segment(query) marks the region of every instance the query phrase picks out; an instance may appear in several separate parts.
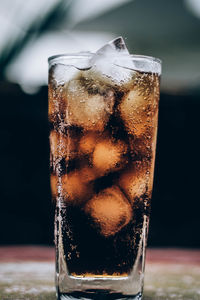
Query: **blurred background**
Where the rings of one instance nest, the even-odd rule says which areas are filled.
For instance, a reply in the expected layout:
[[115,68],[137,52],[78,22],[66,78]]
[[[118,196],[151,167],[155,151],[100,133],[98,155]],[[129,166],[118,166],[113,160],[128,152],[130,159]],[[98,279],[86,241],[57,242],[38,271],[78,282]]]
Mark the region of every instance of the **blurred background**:
[[163,64],[156,163],[150,229],[149,246],[170,247],[200,247],[199,226],[200,197],[198,189],[199,179],[199,145],[198,141],[199,131],[200,91],[200,0],[94,0],[42,0],[1,0],[0,5],[0,95],[1,102],[0,119],[0,196],[1,200],[0,221],[0,244],[53,244],[53,208],[50,197],[49,176],[49,156],[47,111],[48,103],[47,94],[48,56],[60,53],[84,51],[95,51],[105,43],[119,35],[123,36],[131,53],[155,56],[162,59]]

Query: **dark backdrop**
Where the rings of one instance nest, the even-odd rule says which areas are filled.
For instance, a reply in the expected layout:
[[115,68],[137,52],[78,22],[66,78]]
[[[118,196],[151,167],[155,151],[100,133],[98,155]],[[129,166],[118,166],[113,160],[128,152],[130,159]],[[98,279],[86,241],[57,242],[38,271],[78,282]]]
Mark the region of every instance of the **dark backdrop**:
[[[0,244],[53,244],[53,206],[50,198],[49,175],[49,153],[47,108],[48,104],[47,95],[47,87],[41,87],[39,94],[31,95],[24,94],[19,86],[5,82],[0,82],[0,96],[1,100],[0,121],[0,195],[1,199],[0,222]],[[198,143],[199,131],[199,118],[200,104],[199,97],[193,93],[184,96],[161,94],[156,162],[149,241],[149,246],[173,246],[200,247],[199,233],[200,217],[199,219],[200,203],[198,188],[199,184],[199,147]]]

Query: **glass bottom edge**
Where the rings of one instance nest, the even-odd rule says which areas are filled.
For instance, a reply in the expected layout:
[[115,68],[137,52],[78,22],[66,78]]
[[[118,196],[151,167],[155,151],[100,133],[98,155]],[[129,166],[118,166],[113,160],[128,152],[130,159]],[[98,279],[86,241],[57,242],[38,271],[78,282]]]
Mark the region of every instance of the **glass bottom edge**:
[[142,298],[142,293],[139,293],[135,295],[126,295],[119,293],[112,293],[106,290],[91,290],[93,291],[84,292],[76,291],[78,292],[66,293],[59,293],[59,295],[57,295],[57,300],[73,300],[77,299],[92,300],[121,300],[119,299],[126,300],[141,300]]

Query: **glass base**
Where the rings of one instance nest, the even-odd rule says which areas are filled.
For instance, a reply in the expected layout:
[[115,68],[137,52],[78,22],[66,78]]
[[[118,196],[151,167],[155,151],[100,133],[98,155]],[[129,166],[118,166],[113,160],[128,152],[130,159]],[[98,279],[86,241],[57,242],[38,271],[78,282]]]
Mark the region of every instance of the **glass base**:
[[103,290],[90,290],[92,291],[84,292],[79,292],[67,293],[61,294],[57,296],[57,300],[73,300],[77,299],[94,300],[122,300],[120,299],[127,300],[140,300],[142,299],[142,295],[143,294],[139,293],[136,295],[124,295],[120,293],[110,293],[109,291]]

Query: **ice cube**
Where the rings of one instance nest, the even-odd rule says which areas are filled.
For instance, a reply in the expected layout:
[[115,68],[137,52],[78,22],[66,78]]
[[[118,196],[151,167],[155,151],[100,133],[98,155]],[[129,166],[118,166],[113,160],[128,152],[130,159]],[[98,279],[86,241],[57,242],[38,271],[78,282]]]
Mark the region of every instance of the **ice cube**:
[[152,100],[152,98],[145,98],[139,91],[135,90],[131,90],[127,95],[125,95],[120,105],[120,113],[123,120],[125,124],[125,126],[129,134],[132,134],[138,137],[139,137],[145,133],[149,126],[151,126],[151,113],[150,109],[151,109],[150,103]]
[[159,77],[153,74],[142,73],[138,73],[133,82],[134,89],[132,89],[126,94],[124,96],[119,107],[120,113],[123,120],[127,129],[128,133],[132,134],[138,137],[146,133],[146,132],[152,125],[154,116],[158,108],[159,92]]
[[124,41],[122,37],[118,37],[107,44],[98,50],[93,56],[90,61],[92,66],[91,75],[97,79],[102,76],[106,77],[108,82],[114,84],[119,84],[126,83],[130,81],[134,74],[134,68],[132,60],[127,49]]
[[91,154],[93,151],[95,147],[96,143],[98,140],[98,135],[93,132],[90,132],[86,134],[81,138],[79,145],[79,149],[80,153],[85,154]]
[[56,162],[61,159],[64,158],[67,160],[75,158],[77,151],[77,140],[76,136],[75,138],[63,134],[63,133],[52,130],[50,134],[50,144],[51,154],[53,158],[53,162]]
[[50,177],[50,181],[51,191],[52,199],[55,200],[55,199],[58,195],[58,177],[55,175],[51,174]]
[[124,159],[127,152],[127,146],[123,141],[119,140],[115,142],[108,138],[104,139],[98,143],[97,144],[94,150],[92,158],[92,162],[97,171],[101,176],[108,172],[121,169],[122,168],[124,163],[125,163],[125,159]]
[[104,128],[109,118],[109,117],[113,110],[114,100],[114,94],[110,93],[105,95],[95,94],[89,94],[86,89],[82,84],[81,80],[76,79],[71,81],[70,81],[66,88],[66,101],[67,105],[66,116],[66,123],[72,125],[80,126],[84,128],[84,130],[103,131]]
[[84,183],[88,183],[95,180],[98,176],[98,175],[95,169],[94,168],[87,165],[81,167],[79,172],[81,179],[82,182]]
[[140,197],[144,195],[147,191],[147,186],[149,178],[149,174],[148,165],[147,163],[142,161],[137,161],[139,162],[134,162],[133,166],[127,170],[121,173],[118,182],[118,184],[128,198],[131,203],[134,204],[135,199]]
[[85,212],[91,216],[93,220],[94,224],[96,224],[99,229],[101,234],[106,237],[112,236],[119,231],[125,226],[129,223],[132,217],[132,211],[131,207],[129,203],[124,195],[117,186],[113,186],[102,191],[87,202],[85,206]]
[[54,130],[52,130],[50,134],[50,145],[51,153],[53,157],[53,161],[56,161],[57,159],[61,159],[61,158],[66,156],[67,150],[67,138],[62,135],[56,131]]
[[125,54],[129,54],[128,50],[124,41],[122,37],[121,36],[114,39],[102,47],[97,51],[92,59],[92,62],[95,63],[96,61],[96,59],[95,59],[97,55],[99,56],[103,56],[112,55],[114,53]]
[[150,160],[153,156],[155,153],[156,140],[157,126],[157,122],[158,112],[156,112],[152,117],[151,115],[151,119],[149,123],[146,127],[146,132],[141,135],[137,137],[138,136],[135,136],[129,135],[129,143],[131,151],[132,158],[135,159],[140,160],[145,159],[145,158]]
[[49,121],[53,123],[56,123],[58,118],[59,118],[60,114],[60,103],[59,98],[56,92],[51,85],[49,85],[48,90],[48,100],[49,98],[48,105],[48,113]]
[[49,117],[53,117],[51,116],[54,115],[58,109],[57,110],[58,105],[57,100],[54,100],[54,96],[53,89],[49,84],[48,89],[48,97],[49,101],[48,106],[48,111]]
[[48,90],[48,94],[49,102],[48,109],[49,121],[56,124],[57,123],[61,123],[59,122],[63,121],[65,112],[65,102],[63,98],[63,85],[57,85],[57,83],[53,75],[53,74],[50,73],[49,83]]
[[50,70],[49,72],[50,74],[50,80],[54,88],[58,87],[59,86],[64,86],[66,82],[67,82],[76,77],[79,73],[79,69],[69,64],[65,65],[65,64],[58,63],[54,65],[53,65]]
[[63,175],[61,179],[62,184],[61,193],[62,196],[65,200],[67,204],[72,205],[81,205],[86,201],[91,198],[92,194],[93,187],[92,183],[89,182],[89,178],[87,178],[88,175],[84,177],[83,178],[83,173],[79,170],[80,171],[77,170],[73,171],[68,174]]

